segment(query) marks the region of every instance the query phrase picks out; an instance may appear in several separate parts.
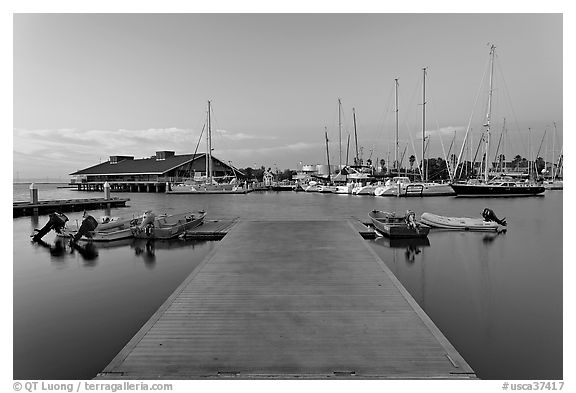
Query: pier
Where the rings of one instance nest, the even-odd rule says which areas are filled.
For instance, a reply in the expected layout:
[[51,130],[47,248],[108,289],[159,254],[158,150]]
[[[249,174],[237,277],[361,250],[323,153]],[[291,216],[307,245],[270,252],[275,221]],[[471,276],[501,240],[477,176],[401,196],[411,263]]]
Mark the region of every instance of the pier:
[[97,377],[101,379],[289,379],[420,378],[465,379],[475,378],[474,372],[358,232],[358,219],[316,221],[239,221],[230,230],[224,239],[184,281]]
[[77,211],[116,207],[124,207],[129,198],[91,198],[87,199],[48,200],[38,200],[34,202],[13,202],[13,217],[50,213],[57,211],[61,212],[70,211]]

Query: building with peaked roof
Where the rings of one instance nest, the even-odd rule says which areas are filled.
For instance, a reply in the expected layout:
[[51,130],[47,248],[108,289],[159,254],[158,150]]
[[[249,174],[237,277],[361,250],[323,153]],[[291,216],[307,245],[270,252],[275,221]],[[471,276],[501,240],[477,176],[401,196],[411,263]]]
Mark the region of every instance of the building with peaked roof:
[[[155,155],[148,158],[136,159],[132,156],[111,155],[108,161],[71,173],[70,185],[77,185],[79,190],[101,190],[107,181],[113,191],[152,191],[161,192],[166,191],[166,183],[173,184],[182,183],[183,181],[193,179],[199,181],[206,180],[206,153],[177,155],[172,151],[157,151]],[[212,156],[212,176],[216,179],[229,180],[237,175],[244,175],[237,169]]]

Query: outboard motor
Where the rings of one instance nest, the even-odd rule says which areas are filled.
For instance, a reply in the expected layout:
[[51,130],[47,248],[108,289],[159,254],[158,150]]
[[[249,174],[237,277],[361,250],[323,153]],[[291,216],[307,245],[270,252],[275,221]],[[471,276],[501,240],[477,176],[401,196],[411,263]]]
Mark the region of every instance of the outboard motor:
[[58,233],[61,233],[61,231],[64,227],[66,222],[68,221],[68,217],[62,213],[55,212],[50,214],[49,215],[49,220],[44,227],[39,230],[33,237],[33,241],[38,241],[42,239],[49,231],[53,229]]
[[85,236],[89,238],[91,237],[90,232],[94,231],[98,225],[98,223],[96,219],[90,215],[85,215],[85,216],[80,227],[77,232],[72,239],[74,243],[78,241],[82,236]]
[[507,223],[505,218],[501,219],[499,219],[491,209],[487,208],[485,208],[482,213],[482,217],[483,217],[485,221],[489,222],[490,221],[495,222],[503,226],[507,226]]

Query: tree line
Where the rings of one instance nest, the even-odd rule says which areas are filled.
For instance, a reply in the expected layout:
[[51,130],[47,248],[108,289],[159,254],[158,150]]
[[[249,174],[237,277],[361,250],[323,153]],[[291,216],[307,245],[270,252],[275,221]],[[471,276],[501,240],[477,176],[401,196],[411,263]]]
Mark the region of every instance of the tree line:
[[[400,167],[399,170],[395,168],[388,168],[385,160],[381,159],[375,168],[371,160],[366,160],[366,165],[372,168],[375,175],[381,177],[396,175],[406,175],[414,178],[420,176],[421,163],[416,166],[416,157],[412,154],[408,160],[409,167]],[[272,169],[262,166],[258,168],[247,167],[238,169],[244,174],[243,178],[247,180],[252,180],[262,182],[265,172],[272,172],[276,181],[290,181],[297,172],[296,170],[288,169],[272,171]],[[516,155],[512,160],[507,162],[505,155],[501,154],[497,158],[497,160],[492,162],[491,169],[497,171],[505,169],[510,171],[527,172],[530,165],[530,161],[520,155]],[[450,180],[447,161],[440,157],[436,158],[429,158],[425,160],[429,181],[435,181]],[[476,177],[480,175],[482,166],[482,157],[479,161],[472,162],[468,161],[461,162],[456,172],[459,179],[464,179]],[[540,175],[546,167],[546,162],[543,157],[538,157],[532,164],[531,170]],[[453,153],[450,157],[450,168],[455,168],[457,161],[457,156]],[[336,174],[337,170],[332,173]]]

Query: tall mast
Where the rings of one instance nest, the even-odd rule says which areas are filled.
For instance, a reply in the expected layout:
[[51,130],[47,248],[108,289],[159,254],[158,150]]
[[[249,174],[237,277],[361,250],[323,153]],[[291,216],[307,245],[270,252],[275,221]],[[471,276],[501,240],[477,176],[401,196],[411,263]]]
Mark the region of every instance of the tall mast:
[[212,155],[211,150],[212,152],[211,143],[211,103],[212,102],[208,101],[208,105],[207,122],[208,126],[207,139],[207,144],[206,167],[206,172],[207,180],[206,180],[208,184],[212,184]]
[[[349,164],[349,148],[350,138],[350,134],[348,134],[347,139],[346,159],[345,164],[347,167]],[[341,170],[340,168],[339,172]]]
[[353,120],[354,126],[355,142],[356,160],[355,165],[360,165],[358,147],[357,134],[356,123],[355,108],[353,108]]
[[395,155],[395,163],[394,165],[397,171],[397,176],[400,176],[399,172],[398,155],[399,143],[398,145],[399,133],[399,124],[398,115],[399,111],[398,106],[398,78],[395,78],[395,114],[396,126]]
[[504,157],[501,164],[501,172],[504,173],[505,173],[506,167],[506,159],[505,155],[507,154],[506,149],[506,140],[507,134],[505,126],[506,122],[506,120],[504,117],[503,122],[503,146],[502,150]]
[[338,117],[339,137],[339,169],[341,168],[342,160],[342,140],[341,121],[341,101],[339,97],[338,99]]
[[495,45],[491,45],[490,52],[490,73],[489,86],[488,105],[488,109],[486,117],[486,122],[484,125],[486,128],[485,149],[486,153],[485,171],[484,176],[484,180],[487,184],[489,176],[488,156],[489,152],[490,136],[491,108],[492,104],[493,84],[494,59],[495,53]]
[[555,178],[555,167],[554,163],[555,149],[556,131],[556,124],[554,121],[554,131],[552,149],[552,180],[556,179]]
[[425,135],[425,123],[426,125],[425,119],[426,111],[425,113],[426,97],[425,93],[426,71],[427,68],[423,68],[423,82],[422,113],[422,179],[424,182],[427,181],[427,172],[425,156],[425,144],[426,140]]
[[328,171],[328,180],[330,183],[331,179],[331,173],[329,157],[328,140],[327,131],[327,127],[325,127],[325,132],[326,150],[327,157]]
[[532,175],[531,177],[532,167],[532,161],[531,134],[531,129],[532,128],[528,127],[528,160],[529,164],[528,171],[529,178],[531,181]]

